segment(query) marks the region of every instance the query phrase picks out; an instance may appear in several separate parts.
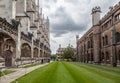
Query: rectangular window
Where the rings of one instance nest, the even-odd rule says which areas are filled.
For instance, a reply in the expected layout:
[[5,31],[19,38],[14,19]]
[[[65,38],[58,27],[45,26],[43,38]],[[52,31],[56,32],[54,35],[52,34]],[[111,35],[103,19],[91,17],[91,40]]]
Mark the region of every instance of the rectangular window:
[[102,30],[105,28],[107,28],[111,26],[112,24],[112,20],[111,19],[108,21],[103,25],[102,26]]
[[103,47],[105,45],[104,42],[104,37],[102,37],[102,39]]
[[120,42],[120,33],[118,32],[116,32],[116,42]]
[[119,14],[115,16],[115,21],[116,21],[120,20],[120,14]]

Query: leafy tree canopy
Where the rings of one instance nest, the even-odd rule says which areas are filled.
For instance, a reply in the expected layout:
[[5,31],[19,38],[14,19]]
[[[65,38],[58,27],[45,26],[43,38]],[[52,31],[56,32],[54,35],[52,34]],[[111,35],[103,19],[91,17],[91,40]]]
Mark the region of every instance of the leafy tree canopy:
[[63,52],[63,57],[61,58],[66,59],[69,60],[67,59],[75,60],[74,51],[75,51],[72,45],[68,45],[67,47]]

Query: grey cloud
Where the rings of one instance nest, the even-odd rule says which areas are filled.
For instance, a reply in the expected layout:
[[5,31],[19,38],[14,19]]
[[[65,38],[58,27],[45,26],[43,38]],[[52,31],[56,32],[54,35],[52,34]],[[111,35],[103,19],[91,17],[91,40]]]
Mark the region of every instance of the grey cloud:
[[47,4],[44,6],[48,9],[50,9],[50,5]]
[[65,24],[59,25],[54,25],[53,29],[50,31],[56,35],[53,36],[58,37],[59,37],[69,32],[76,32],[80,33],[87,29],[87,26],[89,25],[83,25],[85,24],[81,25],[77,25],[73,23],[67,22],[69,25]]
[[52,42],[57,44],[57,42],[55,40],[51,39]]
[[57,0],[45,0],[46,3],[50,2],[51,4],[51,2],[56,3],[57,3]]
[[57,23],[55,22],[51,24],[52,29],[51,30],[52,34],[53,32],[55,37],[59,37],[69,32],[79,32],[80,34],[80,32],[85,30],[86,29],[88,25],[86,24],[76,24],[72,18],[67,14],[64,7],[59,7],[61,8],[58,8],[56,12],[53,16],[54,19],[58,18],[61,22]]
[[52,0],[56,3],[57,3],[57,0]]
[[79,2],[79,0],[66,0],[64,1],[70,3],[75,4]]
[[[104,14],[106,14],[109,9],[109,6],[112,6],[118,3],[120,0],[64,0],[64,2],[62,5],[60,2],[60,6],[62,7],[59,7],[59,4],[60,0],[42,0],[45,2],[44,6],[49,9],[46,11],[51,13],[49,14],[50,20],[50,24],[51,32],[52,34],[50,35],[54,38],[51,40],[51,48],[54,54],[55,52],[55,48],[58,47],[59,40],[60,40],[64,41],[62,43],[60,42],[62,45],[65,45],[67,40],[69,39],[64,40],[62,39],[63,37],[60,38],[60,36],[66,36],[63,38],[66,38],[67,34],[65,33],[73,32],[73,36],[74,34],[75,36],[74,32],[75,34],[76,32],[81,35],[85,34],[82,32],[86,32],[91,26],[91,14],[90,16],[91,12],[91,9],[96,6],[100,6],[102,11],[102,16],[103,18]],[[77,13],[74,15],[77,15],[81,17],[79,19],[78,17],[78,22],[76,21],[74,21],[76,18],[77,20],[77,16],[75,18],[73,13]],[[66,5],[70,5],[70,7],[74,7],[69,10],[69,7],[66,7]],[[72,43],[74,42],[76,43],[74,39],[75,38],[71,38]],[[59,37],[58,40],[53,39],[55,38],[57,38],[55,37]],[[58,20],[55,23],[55,21],[57,18]],[[55,12],[54,9],[57,9]],[[73,20],[73,17],[75,19]],[[78,23],[76,24],[75,22],[76,22]],[[73,9],[78,9],[76,10]],[[56,5],[57,3],[58,5]],[[74,43],[73,45],[75,45]],[[57,22],[58,21],[60,22]]]

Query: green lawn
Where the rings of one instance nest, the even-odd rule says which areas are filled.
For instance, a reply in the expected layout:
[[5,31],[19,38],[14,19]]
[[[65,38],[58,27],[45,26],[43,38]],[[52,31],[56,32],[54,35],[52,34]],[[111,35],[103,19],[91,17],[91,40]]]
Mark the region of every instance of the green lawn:
[[6,70],[1,72],[0,70],[0,77],[4,75],[9,74],[14,72],[16,71],[10,70]]
[[[18,79],[19,83],[120,83],[120,68],[116,68],[101,66],[88,64],[78,63],[59,62],[54,62],[50,64],[36,70]],[[12,83],[14,83],[13,81]]]

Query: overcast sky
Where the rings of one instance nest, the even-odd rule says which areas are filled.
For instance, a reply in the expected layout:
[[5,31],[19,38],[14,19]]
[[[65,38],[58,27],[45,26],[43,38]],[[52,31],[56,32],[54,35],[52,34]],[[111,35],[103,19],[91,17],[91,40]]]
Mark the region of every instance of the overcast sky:
[[40,0],[42,1],[41,3],[43,10],[43,11],[47,17],[48,15],[50,19],[50,40],[52,53],[56,53],[57,48],[58,49],[60,43],[62,47],[66,47],[69,43],[76,47],[76,36],[78,33],[80,37],[90,28],[92,23],[91,20],[91,12],[92,8],[96,6],[100,6],[102,11],[101,16],[102,18],[108,11],[110,6],[112,6],[118,3],[120,1],[118,0]]

